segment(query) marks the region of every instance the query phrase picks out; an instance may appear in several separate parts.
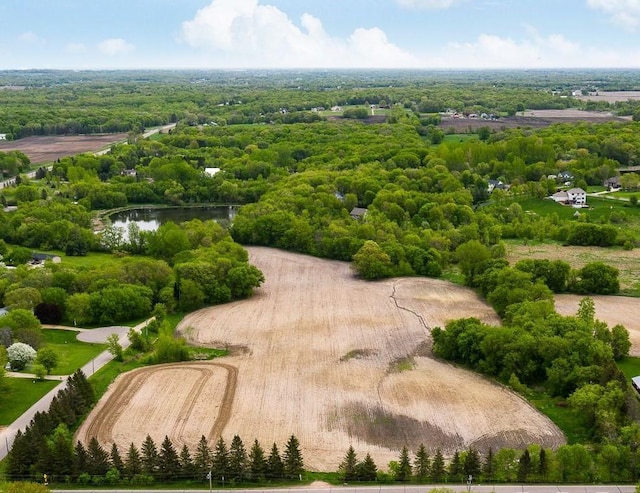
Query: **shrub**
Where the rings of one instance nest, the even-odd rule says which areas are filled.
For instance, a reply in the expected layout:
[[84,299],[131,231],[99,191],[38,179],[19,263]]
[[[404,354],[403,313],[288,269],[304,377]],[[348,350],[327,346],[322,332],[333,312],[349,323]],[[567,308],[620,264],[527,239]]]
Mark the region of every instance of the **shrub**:
[[36,351],[30,346],[26,344],[18,342],[13,344],[7,348],[7,357],[13,371],[20,371],[24,369],[26,365],[34,361],[37,355]]

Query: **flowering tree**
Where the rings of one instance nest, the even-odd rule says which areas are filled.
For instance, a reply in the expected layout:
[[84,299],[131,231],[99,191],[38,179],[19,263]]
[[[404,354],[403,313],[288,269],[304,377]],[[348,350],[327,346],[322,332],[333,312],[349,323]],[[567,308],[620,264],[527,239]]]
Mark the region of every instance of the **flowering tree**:
[[7,348],[7,357],[11,367],[15,371],[23,370],[27,364],[33,362],[37,355],[36,351],[30,346],[26,344],[18,342],[13,344]]

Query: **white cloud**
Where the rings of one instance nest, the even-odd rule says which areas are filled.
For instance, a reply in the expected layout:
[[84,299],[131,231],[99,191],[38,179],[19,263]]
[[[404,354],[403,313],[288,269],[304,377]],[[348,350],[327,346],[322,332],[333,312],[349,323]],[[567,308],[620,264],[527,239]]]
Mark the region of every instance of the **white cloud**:
[[628,30],[635,31],[640,25],[640,0],[587,0],[588,6],[593,9],[602,11],[608,15],[614,23]]
[[208,52],[217,66],[240,67],[288,67],[309,68],[376,67],[385,68],[418,66],[418,60],[389,41],[385,33],[378,28],[356,28],[347,39],[334,38],[328,35],[319,19],[307,13],[302,16],[299,27],[283,12],[274,6],[260,4],[259,0],[212,0],[210,4],[197,12],[194,18],[182,24],[182,38],[189,46],[200,48]]
[[396,0],[396,3],[402,7],[410,8],[415,9],[443,9],[451,7],[455,4],[460,2],[460,0]]
[[19,40],[23,42],[32,44],[41,41],[37,34],[29,31],[28,32],[24,32],[19,35]]
[[128,43],[122,38],[110,38],[106,39],[99,43],[98,47],[101,52],[108,56],[114,56],[126,53],[132,51],[134,48],[134,46]]
[[525,30],[530,36],[517,40],[490,34],[481,34],[475,41],[467,43],[448,43],[437,56],[430,56],[425,60],[426,68],[513,69],[542,68],[614,68],[629,66],[629,60],[638,60],[640,65],[640,50],[636,49],[624,52],[584,46],[568,39],[561,34],[539,35],[535,29],[526,26]]

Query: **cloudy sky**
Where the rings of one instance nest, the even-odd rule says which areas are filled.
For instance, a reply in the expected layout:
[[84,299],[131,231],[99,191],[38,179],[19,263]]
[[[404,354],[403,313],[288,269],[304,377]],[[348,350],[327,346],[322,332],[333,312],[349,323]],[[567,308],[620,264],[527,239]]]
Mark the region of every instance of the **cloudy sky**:
[[68,69],[139,68],[457,68],[640,68],[640,0],[99,0],[0,0],[0,69],[53,68]]

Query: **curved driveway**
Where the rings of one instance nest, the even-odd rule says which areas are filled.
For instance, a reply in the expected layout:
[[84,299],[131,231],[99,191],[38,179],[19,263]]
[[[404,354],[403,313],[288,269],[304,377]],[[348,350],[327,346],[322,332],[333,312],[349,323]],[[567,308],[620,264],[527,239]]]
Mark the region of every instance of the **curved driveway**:
[[[0,460],[4,459],[8,453],[18,430],[24,430],[29,424],[36,412],[43,412],[47,411],[54,396],[62,389],[66,386],[67,377],[61,377],[61,383],[53,389],[32,406],[16,420],[8,426],[0,431]],[[124,349],[129,346],[130,342],[126,336],[131,327],[119,326],[86,330],[79,330],[78,339],[87,342],[106,342],[107,337],[113,333],[119,334],[119,342]],[[87,363],[81,369],[88,378],[108,363],[114,358],[108,351],[104,351],[95,358]],[[139,331],[145,327],[152,319],[152,317],[134,327],[133,329]],[[74,327],[63,327],[59,326],[55,328],[70,330],[74,330]]]

